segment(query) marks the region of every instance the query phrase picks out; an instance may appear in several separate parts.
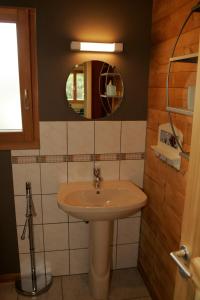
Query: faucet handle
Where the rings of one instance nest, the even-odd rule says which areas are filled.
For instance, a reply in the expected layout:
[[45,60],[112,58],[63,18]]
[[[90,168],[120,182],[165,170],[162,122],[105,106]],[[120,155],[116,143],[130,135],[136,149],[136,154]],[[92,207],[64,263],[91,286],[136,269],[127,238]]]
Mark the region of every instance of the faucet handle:
[[94,176],[98,177],[97,176],[99,177],[100,175],[100,168],[94,168],[94,171],[93,169]]

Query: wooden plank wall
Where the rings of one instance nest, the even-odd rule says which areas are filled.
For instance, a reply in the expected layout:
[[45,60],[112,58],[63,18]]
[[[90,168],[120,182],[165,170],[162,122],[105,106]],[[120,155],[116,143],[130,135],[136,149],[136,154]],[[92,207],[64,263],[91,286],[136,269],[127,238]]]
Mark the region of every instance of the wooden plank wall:
[[[182,158],[181,170],[179,172],[156,158],[149,146],[157,144],[158,130],[159,124],[168,122],[168,115],[165,110],[166,105],[165,90],[166,75],[169,58],[177,35],[184,20],[191,8],[198,1],[188,0],[154,0],[153,8],[152,27],[152,43],[149,82],[147,135],[145,166],[144,189],[148,197],[148,206],[143,210],[142,218],[141,235],[138,266],[152,295],[153,299],[160,300],[172,300],[173,296],[175,280],[176,268],[169,256],[169,252],[179,248],[182,218],[187,180],[188,162]],[[175,55],[181,55],[199,51],[198,47],[200,28],[200,14],[194,13],[182,36]],[[192,117],[182,116],[184,115],[173,114],[173,119],[176,126],[181,129],[184,135],[184,146],[185,150],[190,150],[190,146],[192,122]],[[185,68],[176,67],[177,88],[183,88],[187,72],[194,72],[193,68],[185,63]]]

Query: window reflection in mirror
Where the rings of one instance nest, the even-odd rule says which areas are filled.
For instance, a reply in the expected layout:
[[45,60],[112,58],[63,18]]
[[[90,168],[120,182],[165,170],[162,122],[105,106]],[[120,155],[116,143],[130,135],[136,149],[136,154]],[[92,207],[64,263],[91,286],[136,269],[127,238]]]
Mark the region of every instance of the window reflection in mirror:
[[112,66],[107,63],[100,61],[90,61],[79,65],[75,65],[73,69],[70,73],[67,79],[66,86],[66,94],[69,106],[77,113],[89,119],[98,119],[109,115],[113,113],[119,106],[122,100],[124,91],[123,84],[121,76],[116,67]]

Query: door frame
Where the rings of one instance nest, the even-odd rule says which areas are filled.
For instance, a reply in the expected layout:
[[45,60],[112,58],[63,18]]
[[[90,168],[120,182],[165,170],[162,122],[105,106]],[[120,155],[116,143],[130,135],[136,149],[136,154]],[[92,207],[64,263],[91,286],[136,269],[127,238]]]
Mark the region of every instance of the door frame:
[[[181,245],[186,245],[191,253],[191,258],[200,256],[200,46],[199,49],[199,59],[197,67],[196,91],[195,96],[195,104],[194,109],[192,131],[191,148],[188,175],[186,194],[182,224],[181,241]],[[191,280],[187,280],[182,278],[178,271],[177,273],[175,285],[174,300],[194,300],[194,293],[195,289]]]

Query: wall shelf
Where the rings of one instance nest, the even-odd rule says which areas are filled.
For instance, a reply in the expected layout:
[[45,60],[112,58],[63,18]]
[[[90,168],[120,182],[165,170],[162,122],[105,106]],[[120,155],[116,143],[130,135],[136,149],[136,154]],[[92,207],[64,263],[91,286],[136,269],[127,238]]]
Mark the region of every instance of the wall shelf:
[[194,53],[190,54],[181,56],[173,57],[170,58],[170,62],[176,62],[191,63],[198,63],[198,53]]
[[112,96],[103,94],[99,95],[103,98],[118,98],[119,99],[123,97],[121,96],[114,95]]
[[[178,170],[180,170],[181,164],[180,149],[175,138],[174,137],[171,127],[170,123],[165,123],[167,124],[162,124],[159,126],[159,130],[158,139],[157,145],[152,145],[151,147],[158,158],[169,165]],[[183,140],[183,136],[182,132],[175,127],[174,129],[176,134],[177,139],[178,139],[180,144],[182,145]]]
[[154,150],[156,156],[161,160],[165,162],[169,165],[173,167],[178,170],[180,170],[180,165],[181,159],[180,161],[180,156],[175,149],[169,149],[167,146],[163,145],[155,145],[150,147]]
[[118,73],[110,72],[106,73],[103,73],[99,75],[101,76],[122,76]]

